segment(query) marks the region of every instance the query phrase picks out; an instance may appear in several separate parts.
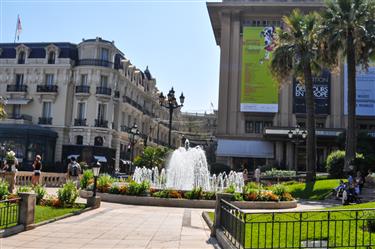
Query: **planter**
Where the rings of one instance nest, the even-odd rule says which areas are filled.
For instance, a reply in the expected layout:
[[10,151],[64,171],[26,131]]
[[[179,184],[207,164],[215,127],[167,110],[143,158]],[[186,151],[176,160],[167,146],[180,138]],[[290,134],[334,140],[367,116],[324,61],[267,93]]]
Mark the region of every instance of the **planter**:
[[81,198],[88,198],[93,196],[93,192],[92,191],[82,190],[83,189],[79,190],[79,194]]
[[[132,205],[158,206],[169,207],[199,208],[215,208],[216,200],[200,200],[178,199],[158,198],[154,197],[138,196],[133,196],[114,194],[102,193],[98,192],[96,196],[100,196],[102,201]],[[234,201],[233,204],[238,207],[242,209],[282,209],[293,208],[297,207],[297,201],[273,202],[261,202],[239,201]],[[93,193],[90,191],[80,190],[80,195],[82,198],[86,198],[87,192]]]

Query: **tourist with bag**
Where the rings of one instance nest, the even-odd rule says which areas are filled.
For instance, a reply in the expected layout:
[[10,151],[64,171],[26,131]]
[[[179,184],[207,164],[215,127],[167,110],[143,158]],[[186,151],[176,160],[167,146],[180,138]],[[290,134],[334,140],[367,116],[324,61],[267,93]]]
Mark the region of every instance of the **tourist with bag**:
[[32,165],[34,170],[32,178],[32,183],[34,186],[38,184],[39,184],[41,172],[42,166],[41,161],[41,157],[40,155],[36,155],[33,165]]
[[81,169],[80,165],[76,160],[74,156],[73,158],[72,156],[71,161],[68,166],[67,179],[72,181],[77,185],[75,186],[79,187],[79,176],[81,173]]

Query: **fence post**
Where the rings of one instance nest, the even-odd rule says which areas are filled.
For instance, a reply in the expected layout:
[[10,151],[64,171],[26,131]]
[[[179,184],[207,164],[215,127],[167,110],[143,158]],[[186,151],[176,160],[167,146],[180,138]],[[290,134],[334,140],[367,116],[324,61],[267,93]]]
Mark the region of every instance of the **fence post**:
[[215,214],[213,226],[211,232],[211,236],[215,237],[216,235],[216,229],[221,227],[221,200],[231,201],[233,196],[232,194],[224,193],[216,193],[215,213]]
[[36,194],[30,193],[19,193],[19,195],[21,199],[19,212],[19,224],[20,224],[24,225],[25,229],[26,230],[30,229],[30,225],[34,224],[35,211],[36,203]]

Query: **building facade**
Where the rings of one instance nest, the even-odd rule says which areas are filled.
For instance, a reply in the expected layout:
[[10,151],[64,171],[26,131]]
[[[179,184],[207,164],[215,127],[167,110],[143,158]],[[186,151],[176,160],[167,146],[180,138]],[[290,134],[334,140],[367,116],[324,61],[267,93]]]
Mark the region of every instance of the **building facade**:
[[[96,159],[108,167],[109,172],[131,158],[130,151],[134,149],[134,155],[140,154],[145,146],[167,145],[169,128],[157,120],[169,118],[169,113],[161,108],[159,102],[159,92],[156,86],[156,80],[147,68],[143,71],[134,66],[112,42],[98,38],[85,40],[78,44],[66,43],[0,43],[0,94],[7,99],[6,110],[7,118],[0,121],[0,132],[8,135],[0,137],[0,143],[15,150],[18,157],[25,169],[29,168],[36,154],[41,154],[48,170],[60,171],[65,166],[68,159],[73,156],[88,163]],[[135,123],[138,127],[141,137],[132,148],[129,130]],[[41,134],[38,139],[17,137],[18,131],[23,131],[31,135]],[[172,143],[176,147],[178,140],[177,135],[173,132]],[[11,127],[13,132],[9,132]]]
[[[251,170],[260,165],[270,165],[284,169],[293,169],[304,171],[306,163],[304,138],[296,135],[295,129],[298,125],[302,131],[305,126],[305,115],[304,86],[295,79],[291,79],[287,82],[276,82],[271,76],[268,65],[271,53],[273,34],[277,28],[283,28],[282,17],[290,14],[293,9],[299,9],[304,12],[318,11],[325,7],[323,1],[313,0],[309,1],[287,0],[283,1],[273,0],[224,0],[216,3],[207,3],[208,10],[216,42],[221,49],[220,65],[218,123],[216,136],[218,140],[217,159],[235,169],[246,167]],[[338,147],[338,139],[345,131],[347,121],[346,108],[345,66],[343,62],[338,73],[325,71],[320,75],[314,75],[314,87],[316,114],[318,170],[322,170],[325,159],[330,152]],[[375,90],[372,86],[359,83],[361,79],[357,78],[357,116],[358,129],[373,135],[375,128]],[[367,81],[375,84],[374,67],[370,67],[370,71],[363,74]],[[293,135],[292,139],[287,135],[290,131]]]

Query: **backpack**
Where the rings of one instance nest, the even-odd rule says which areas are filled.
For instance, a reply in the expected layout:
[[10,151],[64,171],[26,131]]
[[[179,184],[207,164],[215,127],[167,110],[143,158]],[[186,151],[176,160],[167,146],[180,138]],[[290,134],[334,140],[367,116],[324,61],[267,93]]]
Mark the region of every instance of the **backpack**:
[[74,162],[71,168],[70,174],[72,175],[70,176],[78,176],[79,172],[79,164],[76,162]]

